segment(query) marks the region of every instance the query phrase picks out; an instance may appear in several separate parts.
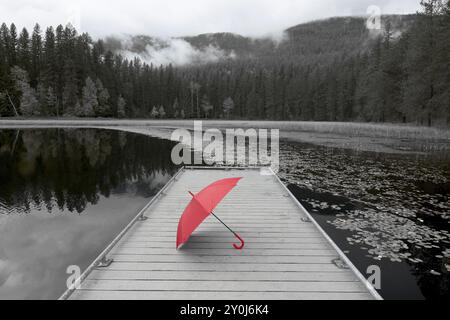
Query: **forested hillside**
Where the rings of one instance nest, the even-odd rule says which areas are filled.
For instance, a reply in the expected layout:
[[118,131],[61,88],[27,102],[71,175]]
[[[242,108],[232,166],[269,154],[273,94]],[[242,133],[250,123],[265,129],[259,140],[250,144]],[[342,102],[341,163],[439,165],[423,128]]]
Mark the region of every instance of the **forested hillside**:
[[[364,18],[336,18],[299,25],[286,30],[286,36],[276,41],[269,39],[253,39],[228,33],[210,34],[181,38],[197,50],[212,48],[224,53],[223,58],[205,63],[201,61],[182,65],[155,65],[137,58],[127,60],[122,54],[123,45],[120,39],[92,40],[88,34],[78,34],[71,26],[42,29],[38,25],[30,32],[25,29],[18,31],[15,25],[2,24],[0,31],[0,116],[40,116],[188,118],[222,118],[292,120],[357,121],[418,123],[424,125],[450,125],[450,1],[427,0],[422,2],[422,10],[417,15],[403,16],[384,16],[382,20],[383,28],[379,31],[368,31]],[[155,38],[140,36],[133,37],[130,50],[138,56],[150,47],[164,48],[165,43]]]

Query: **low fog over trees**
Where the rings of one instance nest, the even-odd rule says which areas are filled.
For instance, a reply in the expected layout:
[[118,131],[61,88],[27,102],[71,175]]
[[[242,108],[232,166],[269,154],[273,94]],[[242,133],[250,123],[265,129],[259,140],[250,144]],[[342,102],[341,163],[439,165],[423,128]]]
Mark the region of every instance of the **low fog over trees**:
[[[422,0],[422,11],[413,16],[383,16],[383,30],[374,33],[366,29],[364,18],[336,18],[293,27],[287,30],[288,38],[280,43],[251,41],[237,35],[221,34],[220,40],[234,48],[237,57],[210,63],[180,66],[147,64],[138,59],[128,60],[116,53],[102,40],[93,41],[87,33],[79,34],[70,26],[49,27],[43,32],[38,23],[30,34],[26,29],[18,31],[15,25],[2,24],[0,28],[0,116],[42,116],[184,118],[206,118],[347,121],[399,122],[416,123],[424,125],[450,125],[450,1]],[[194,45],[209,41],[210,36],[202,36],[188,38]],[[400,30],[398,21],[412,21]],[[261,46],[251,52],[247,51],[255,44]]]

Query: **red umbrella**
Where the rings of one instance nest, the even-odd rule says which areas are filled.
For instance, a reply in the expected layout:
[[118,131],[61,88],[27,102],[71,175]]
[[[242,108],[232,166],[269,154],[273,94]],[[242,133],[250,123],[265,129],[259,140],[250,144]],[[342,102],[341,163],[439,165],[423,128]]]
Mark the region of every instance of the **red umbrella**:
[[211,214],[231,232],[238,238],[241,243],[240,245],[233,244],[235,249],[240,250],[244,247],[244,242],[240,236],[230,228],[220,219],[214,214],[213,210],[220,202],[237,184],[241,177],[237,178],[229,178],[216,181],[205,188],[195,195],[190,192],[192,199],[185,209],[179,221],[177,233],[177,240],[176,245],[177,249],[188,240],[191,235],[200,224]]

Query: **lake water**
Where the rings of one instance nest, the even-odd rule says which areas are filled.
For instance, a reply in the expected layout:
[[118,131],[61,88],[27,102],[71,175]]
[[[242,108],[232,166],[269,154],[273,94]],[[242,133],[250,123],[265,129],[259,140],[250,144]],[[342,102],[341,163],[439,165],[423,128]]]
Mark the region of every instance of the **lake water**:
[[0,130],[0,299],[56,299],[65,291],[68,265],[78,265],[83,271],[171,177],[177,169],[169,159],[173,143],[168,141],[135,134],[114,131],[87,129],[45,129],[41,130]]
[[380,294],[387,299],[448,299],[450,295],[450,161],[450,154],[443,152],[428,154],[390,154],[321,147],[305,144],[288,142],[280,146],[280,176],[294,194],[364,275],[369,276],[366,273],[368,266],[375,265],[380,267],[381,275],[381,287]]
[[[0,298],[26,298],[55,299],[65,290],[66,268],[70,265],[77,265],[84,269],[167,181],[178,169],[170,163],[170,154],[173,142],[146,136],[116,131],[87,129],[44,129],[40,130],[0,130]],[[364,275],[368,266],[377,264],[381,271],[381,295],[388,299],[449,299],[450,215],[450,155],[444,152],[429,154],[391,154],[355,151],[291,142],[282,142],[280,148],[280,177]]]

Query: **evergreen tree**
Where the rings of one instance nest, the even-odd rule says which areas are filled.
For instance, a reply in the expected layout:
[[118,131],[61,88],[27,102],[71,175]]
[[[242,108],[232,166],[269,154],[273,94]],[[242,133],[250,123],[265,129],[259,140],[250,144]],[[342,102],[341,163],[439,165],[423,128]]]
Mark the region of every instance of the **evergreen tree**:
[[121,96],[119,96],[117,106],[117,116],[120,118],[124,118],[126,117],[126,113],[125,106],[126,108],[126,103],[125,99]]
[[93,117],[98,109],[97,87],[90,77],[88,77],[85,82],[85,86],[83,87],[80,113],[76,114],[77,116],[86,117]]
[[178,118],[179,114],[179,107],[178,98],[175,98],[175,100],[172,107],[173,115],[174,118]]
[[13,66],[17,64],[16,56],[17,44],[18,40],[17,39],[17,31],[16,27],[14,23],[13,22],[10,26],[9,33],[9,48],[8,46],[9,52],[8,51],[9,58],[9,62],[11,66]]
[[47,114],[50,115],[57,115],[57,104],[58,106],[57,98],[52,87],[50,87],[47,89],[46,98]]
[[53,88],[57,88],[56,84],[58,80],[57,70],[55,42],[55,36],[53,28],[49,27],[46,31],[45,36],[44,52],[42,70],[42,81],[48,86],[52,86]]
[[36,116],[40,115],[40,113],[38,107],[38,99],[37,101],[35,90],[29,86],[22,88],[22,95],[20,101],[20,109],[23,116]]
[[30,70],[30,52],[29,41],[30,41],[28,32],[26,28],[23,28],[23,29],[19,37],[17,51],[17,59],[18,65],[26,70]]
[[1,60],[2,58],[2,63],[5,64],[12,65],[10,58],[11,45],[10,34],[9,29],[5,23],[2,23],[1,27],[0,28],[0,40],[1,45],[0,47],[2,50],[2,55],[0,55]]
[[82,105],[78,99],[75,103],[73,111],[73,114],[69,113],[66,113],[65,116],[74,116],[74,115],[78,117],[82,117],[87,116],[86,114],[90,112],[94,112],[90,110],[85,110],[85,109]]
[[234,109],[234,102],[232,98],[230,97],[229,97],[225,99],[223,103],[223,110],[226,116],[227,117],[229,118]]
[[35,24],[32,35],[31,44],[30,78],[32,85],[36,86],[40,76],[42,55],[43,46],[42,41],[41,29],[39,24]]
[[203,95],[201,102],[201,108],[203,112],[205,118],[209,118],[208,117],[211,113],[213,109],[213,107],[209,101],[208,97],[205,95]]
[[166,113],[164,108],[162,105],[159,107],[158,114],[160,118],[164,118],[166,115]]
[[47,105],[47,90],[43,84],[41,83],[40,82],[37,86],[36,91],[38,103],[39,108],[42,115],[50,115],[50,112]]
[[11,73],[16,84],[17,88],[21,95],[20,100],[20,111],[23,116],[33,116],[40,115],[38,108],[38,101],[36,97],[36,93],[34,89],[30,87],[28,73],[24,70],[17,66],[11,69]]
[[99,116],[105,117],[110,115],[111,113],[111,109],[109,105],[109,101],[110,97],[108,90],[104,87],[100,79],[96,79],[96,87],[98,95],[98,106],[96,110],[96,115]]
[[436,105],[435,101],[436,89],[436,77],[439,67],[437,58],[439,55],[437,41],[440,4],[439,0],[429,0],[425,1],[421,1],[422,10],[417,17],[417,22],[413,27],[410,33],[410,49],[407,54],[405,65],[408,75],[407,79],[405,83],[403,101],[405,108],[411,108],[417,119],[420,124],[432,125],[433,120],[433,116],[436,112]]
[[157,106],[153,106],[150,116],[152,117],[150,118],[157,118],[159,115],[158,109],[155,107]]

